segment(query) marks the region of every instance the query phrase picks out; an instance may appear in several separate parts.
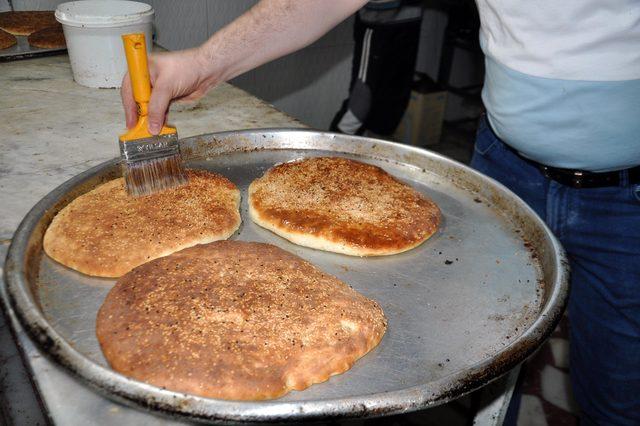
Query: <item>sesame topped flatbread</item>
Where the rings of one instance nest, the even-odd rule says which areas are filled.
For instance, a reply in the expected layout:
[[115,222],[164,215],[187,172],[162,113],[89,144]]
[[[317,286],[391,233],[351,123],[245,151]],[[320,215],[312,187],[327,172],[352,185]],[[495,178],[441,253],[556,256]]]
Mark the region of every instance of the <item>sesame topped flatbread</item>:
[[5,49],[14,45],[18,42],[15,36],[0,29],[0,50]]
[[237,241],[220,241],[186,249],[142,265],[119,279],[107,296],[97,316],[96,334],[106,359],[114,370],[128,376],[166,389],[219,399],[256,400],[276,398],[294,390],[301,390],[345,371],[380,342],[386,330],[386,319],[379,305],[357,292],[341,281],[294,255],[272,245]]
[[55,216],[44,236],[44,249],[48,256],[68,267],[92,276],[118,277],[140,264],[190,246],[228,238],[237,230],[241,222],[239,211],[240,193],[234,184],[219,174],[197,170],[188,170],[189,184],[143,197],[128,196],[123,178],[112,180],[75,199]]
[[10,11],[6,12],[0,12],[0,29],[15,35],[27,36],[39,30],[53,26],[60,25],[55,18],[54,11]]
[[251,184],[249,190],[249,207],[252,221],[297,244],[318,249],[358,256],[372,256],[396,254],[416,247],[435,233],[440,221],[440,211],[435,203],[409,186],[399,181],[379,167],[344,158],[334,157],[318,157],[276,165]]
[[66,43],[63,30],[61,25],[50,27],[34,32],[28,36],[28,41],[31,46],[42,48],[47,48],[51,49],[56,48],[66,48]]

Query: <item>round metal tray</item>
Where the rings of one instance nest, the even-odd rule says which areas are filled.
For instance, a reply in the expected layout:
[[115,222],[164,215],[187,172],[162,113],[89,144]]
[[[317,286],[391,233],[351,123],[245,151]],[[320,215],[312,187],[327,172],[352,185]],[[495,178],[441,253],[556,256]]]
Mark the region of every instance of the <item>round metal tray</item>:
[[[545,225],[526,204],[501,185],[463,165],[429,151],[379,140],[311,131],[266,129],[211,134],[181,140],[182,152],[190,167],[205,168],[225,175],[241,188],[243,225],[232,239],[269,242],[296,254],[346,282],[365,295],[378,301],[389,319],[388,330],[380,345],[346,372],[322,383],[273,401],[247,402],[215,400],[174,392],[133,380],[111,370],[103,357],[95,336],[95,318],[98,308],[115,281],[85,276],[59,265],[42,253],[42,236],[54,215],[74,198],[121,173],[116,159],[79,174],[50,193],[28,213],[16,233],[5,264],[6,287],[1,294],[10,303],[27,332],[51,357],[108,396],[127,403],[195,420],[227,422],[279,421],[380,415],[409,411],[446,402],[479,387],[507,372],[529,355],[549,336],[563,311],[568,291],[567,269],[563,249]],[[371,258],[357,258],[299,247],[252,223],[247,215],[246,193],[249,183],[277,163],[303,157],[322,155],[340,155],[378,165],[436,201],[444,214],[441,229],[421,247],[399,255]]]

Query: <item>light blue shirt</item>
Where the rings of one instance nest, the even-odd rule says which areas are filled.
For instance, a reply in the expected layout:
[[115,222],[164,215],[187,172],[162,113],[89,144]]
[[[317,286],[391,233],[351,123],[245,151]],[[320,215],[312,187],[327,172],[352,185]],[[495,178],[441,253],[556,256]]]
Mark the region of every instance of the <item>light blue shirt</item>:
[[485,83],[482,96],[491,126],[502,140],[526,157],[543,164],[555,167],[586,170],[598,172],[622,169],[640,165],[640,79],[613,81],[595,81],[571,80],[536,77],[511,69],[487,55]]
[[486,75],[483,96],[490,123],[500,138],[525,156],[544,164],[557,167],[598,171],[616,170],[640,165],[640,0],[476,0],[481,21],[480,40],[486,58]]

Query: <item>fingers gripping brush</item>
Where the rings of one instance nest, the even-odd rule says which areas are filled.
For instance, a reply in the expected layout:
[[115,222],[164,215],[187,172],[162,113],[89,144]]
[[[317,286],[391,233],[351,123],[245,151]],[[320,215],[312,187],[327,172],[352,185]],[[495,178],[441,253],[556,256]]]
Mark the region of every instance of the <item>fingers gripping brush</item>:
[[134,98],[138,106],[138,121],[135,127],[119,137],[121,157],[123,158],[123,172],[128,193],[134,196],[147,195],[187,183],[187,178],[184,170],[178,142],[177,129],[164,125],[159,134],[155,136],[148,132],[148,106],[151,94],[151,89],[145,39],[144,34],[129,34],[122,36]]

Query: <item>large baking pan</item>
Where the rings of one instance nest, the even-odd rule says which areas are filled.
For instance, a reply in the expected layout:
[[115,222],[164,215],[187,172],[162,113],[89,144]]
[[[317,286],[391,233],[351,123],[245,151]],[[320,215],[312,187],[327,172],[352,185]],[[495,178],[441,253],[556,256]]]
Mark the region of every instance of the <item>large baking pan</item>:
[[[568,288],[568,273],[563,250],[551,232],[525,203],[499,184],[457,162],[422,149],[379,140],[303,130],[267,129],[210,134],[181,140],[182,151],[190,166],[209,169],[226,175],[241,188],[243,224],[233,239],[269,242],[294,253],[335,275],[382,305],[390,323],[381,344],[347,372],[301,392],[294,392],[275,401],[245,402],[214,400],[170,391],[129,379],[111,370],[102,355],[95,336],[95,314],[115,280],[93,278],[74,272],[52,261],[42,251],[42,236],[54,215],[72,199],[121,173],[117,160],[108,161],[69,180],[46,196],[28,213],[15,234],[5,265],[6,287],[1,288],[3,303],[10,305],[26,330],[45,352],[96,389],[121,402],[195,420],[215,422],[292,421],[391,414],[441,404],[473,390],[504,374],[531,354],[552,331],[564,309]],[[442,228],[422,246],[400,255],[374,258],[356,258],[299,247],[253,224],[247,216],[246,192],[249,183],[274,164],[298,158],[321,155],[340,155],[378,165],[436,201],[443,212]]]
[[47,56],[65,53],[67,51],[66,47],[60,48],[40,48],[32,46],[29,44],[27,36],[15,36],[17,40],[17,44],[5,49],[0,49],[0,62],[4,62],[38,57]]

